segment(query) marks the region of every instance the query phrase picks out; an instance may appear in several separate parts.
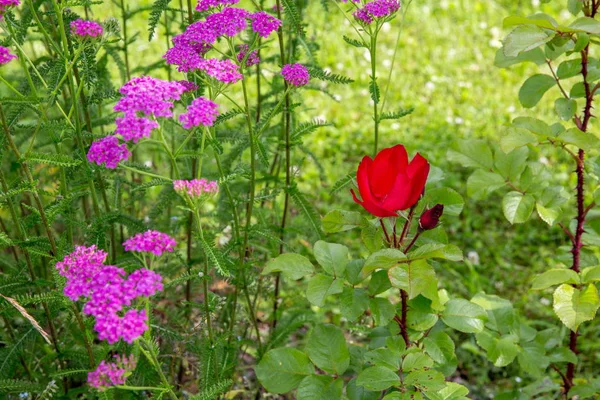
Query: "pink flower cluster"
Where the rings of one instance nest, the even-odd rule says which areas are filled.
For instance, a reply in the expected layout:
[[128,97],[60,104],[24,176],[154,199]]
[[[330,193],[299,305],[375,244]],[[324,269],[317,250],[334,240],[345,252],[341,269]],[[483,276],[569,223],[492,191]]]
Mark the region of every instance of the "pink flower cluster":
[[232,37],[244,31],[247,27],[247,18],[250,18],[251,13],[244,9],[231,7],[227,7],[220,12],[212,14],[206,17],[206,24],[213,30],[217,37],[224,36]]
[[114,358],[117,361],[109,363],[104,360],[100,362],[96,370],[88,373],[88,384],[102,391],[112,386],[125,384],[127,377],[136,367],[136,361],[133,355],[126,357],[119,355],[115,355]]
[[140,112],[148,116],[167,117],[172,117],[173,102],[180,99],[183,93],[187,91],[189,86],[176,81],[174,82],[166,81],[148,76],[143,76],[134,78],[121,87],[120,92],[124,95],[117,103],[114,108],[115,111],[130,113]]
[[120,117],[116,119],[116,124],[117,128],[114,133],[122,136],[124,140],[136,143],[142,138],[146,137],[150,137],[152,130],[158,128],[159,124],[155,121],[145,118],[136,116],[135,113],[126,113],[124,117]]
[[206,11],[211,8],[214,8],[225,5],[232,5],[236,4],[240,1],[238,0],[200,0],[197,5],[196,7],[196,11],[201,12]]
[[59,273],[67,279],[63,294],[75,301],[82,297],[89,298],[83,309],[84,314],[94,316],[96,320],[95,329],[98,333],[98,338],[112,344],[121,339],[131,343],[146,331],[148,318],[145,310],[130,309],[119,315],[125,308],[131,306],[133,300],[139,297],[149,297],[163,289],[162,278],[158,273],[145,269],[137,270],[126,277],[126,272],[121,268],[104,264],[107,253],[94,247],[77,246],[75,250],[55,265]]
[[228,59],[221,60],[214,58],[210,59],[202,59],[198,67],[200,69],[204,71],[207,75],[211,76],[219,81],[226,83],[234,83],[242,79],[242,75],[239,71],[238,66]]
[[277,30],[281,26],[282,22],[278,19],[270,15],[263,11],[259,11],[251,15],[252,25],[252,29],[258,34],[262,37],[266,38],[273,32]]
[[10,49],[6,48],[7,47],[0,46],[0,65],[3,65],[17,58],[17,56],[11,53],[10,54]]
[[126,144],[119,144],[119,139],[115,136],[107,136],[97,141],[93,142],[87,154],[88,160],[99,165],[105,164],[106,168],[113,169],[117,167],[118,163],[129,158],[131,154]]
[[151,253],[157,256],[161,256],[165,252],[173,252],[176,242],[174,238],[164,233],[154,230],[149,230],[145,232],[137,234],[123,243],[123,245],[126,251],[147,252]]
[[310,75],[307,68],[300,64],[285,64],[282,69],[281,74],[288,83],[296,87],[301,86],[308,84],[310,79]]
[[247,44],[243,44],[239,46],[239,52],[237,56],[237,59],[239,63],[243,62],[244,58],[246,58],[246,63],[244,64],[248,67],[259,63],[260,62],[260,58],[258,56],[258,51],[254,51],[249,54],[248,53],[249,47]]
[[[224,83],[234,83],[242,79],[242,75],[239,71],[239,67],[229,59],[222,60],[205,58],[206,53],[210,50],[219,37],[224,36],[234,37],[247,28],[248,20],[251,20],[252,29],[262,37],[266,37],[281,26],[281,21],[262,11],[253,14],[243,9],[231,7],[225,7],[221,11],[208,15],[205,20],[192,23],[185,32],[173,38],[174,46],[165,53],[164,58],[168,64],[177,65],[180,72],[187,72],[199,70],[203,71],[210,76]],[[202,0],[196,9],[204,11],[210,8],[232,3],[220,0]],[[252,56],[250,63],[256,63],[258,58]]]
[[[152,130],[159,127],[158,123],[150,119],[138,116],[140,113],[147,116],[166,117],[173,117],[173,102],[180,99],[183,93],[197,89],[196,85],[191,82],[183,81],[170,82],[146,76],[133,78],[119,90],[124,96],[115,104],[114,111],[125,112],[124,116],[116,119],[116,126],[115,135],[121,135],[125,141],[132,141],[137,143],[140,139],[151,135]],[[108,136],[98,141],[93,143],[88,152],[87,157],[90,162],[94,162],[99,165],[105,164],[106,168],[113,169],[122,161],[128,159],[131,154],[125,143],[121,145],[117,136]]]
[[82,19],[78,19],[71,22],[70,26],[71,28],[71,34],[82,37],[90,37],[94,38],[103,35],[103,27],[98,23],[94,21],[86,20]]
[[218,185],[216,181],[209,181],[205,179],[196,179],[192,180],[176,180],[173,182],[175,191],[181,194],[187,193],[190,197],[195,198],[200,198],[207,194],[213,194],[218,192]]
[[375,18],[382,18],[391,15],[400,9],[400,4],[399,0],[374,0],[363,7],[355,11],[353,14],[356,19],[366,24],[371,24]]
[[3,16],[8,10],[11,7],[20,5],[20,1],[18,0],[0,0],[0,20],[2,20]]
[[182,114],[179,118],[184,128],[187,129],[201,125],[206,126],[212,126],[214,123],[218,115],[218,105],[214,102],[204,97],[200,97],[193,100],[186,113]]

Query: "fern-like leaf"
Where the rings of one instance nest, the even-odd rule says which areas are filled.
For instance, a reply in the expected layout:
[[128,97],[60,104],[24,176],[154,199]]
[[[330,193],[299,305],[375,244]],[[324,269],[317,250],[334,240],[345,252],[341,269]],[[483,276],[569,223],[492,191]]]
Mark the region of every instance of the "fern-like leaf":
[[37,163],[47,164],[62,167],[75,167],[81,165],[81,160],[78,160],[66,155],[60,154],[55,154],[32,152],[28,152],[22,156],[22,161]]
[[312,133],[318,129],[324,127],[333,125],[324,121],[318,120],[313,120],[313,121],[302,123],[297,126],[294,130],[291,135],[291,141],[294,142],[298,141],[302,136]]
[[407,109],[402,109],[398,111],[392,112],[387,112],[382,114],[379,118],[380,122],[382,120],[386,120],[399,119],[411,114],[414,110],[412,107]]
[[301,16],[296,6],[295,1],[291,0],[282,0],[283,5],[285,14],[291,22],[295,29],[299,35],[304,36],[305,34]]
[[338,84],[348,84],[354,82],[354,80],[348,77],[336,74],[333,74],[315,66],[312,66],[307,68],[310,74],[310,76],[321,80],[330,82]]
[[321,226],[320,217],[317,211],[301,192],[297,188],[294,184],[293,186],[288,189],[291,198],[295,205],[299,208],[301,212],[309,223],[311,227],[315,232],[320,239],[321,235]]
[[221,381],[211,385],[199,393],[195,395],[190,397],[189,400],[215,400],[221,398],[221,395],[228,391],[232,384],[232,380],[227,379],[222,381]]
[[359,41],[348,37],[344,35],[343,38],[344,41],[353,46],[359,48],[366,48],[367,46],[363,43]]
[[371,99],[373,100],[375,104],[378,104],[380,99],[380,90],[378,85],[375,79],[371,76],[370,75],[369,91],[371,95]]
[[334,194],[342,189],[352,183],[355,175],[354,173],[349,173],[334,183],[332,190],[331,189],[330,194]]
[[168,9],[168,6],[171,0],[156,0],[153,4],[151,10],[149,20],[149,25],[148,30],[149,34],[148,39],[150,41],[153,39],[155,32],[163,12]]

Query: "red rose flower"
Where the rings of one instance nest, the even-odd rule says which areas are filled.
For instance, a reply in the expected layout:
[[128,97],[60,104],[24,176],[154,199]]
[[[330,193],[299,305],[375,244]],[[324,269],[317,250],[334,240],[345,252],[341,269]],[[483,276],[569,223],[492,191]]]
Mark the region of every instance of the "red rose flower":
[[380,218],[397,216],[397,211],[411,208],[419,199],[423,192],[430,168],[428,161],[417,153],[409,164],[408,156],[404,145],[398,145],[381,150],[374,159],[368,156],[363,157],[357,171],[358,188],[363,201],[360,201],[353,190],[351,190],[355,202],[361,205],[370,213]]

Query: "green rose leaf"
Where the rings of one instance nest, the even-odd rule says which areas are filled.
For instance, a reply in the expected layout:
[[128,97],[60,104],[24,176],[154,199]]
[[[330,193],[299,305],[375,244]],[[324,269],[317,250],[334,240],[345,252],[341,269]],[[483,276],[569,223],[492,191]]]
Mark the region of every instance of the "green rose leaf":
[[543,74],[536,74],[527,79],[522,86],[519,92],[519,100],[524,108],[532,108],[538,103],[546,92],[556,84],[555,79],[551,76]]
[[376,297],[371,299],[370,298],[369,306],[374,322],[376,326],[384,326],[388,324],[394,317],[396,311],[394,305],[390,303],[390,301],[385,298]]
[[481,169],[477,169],[467,180],[467,195],[475,200],[479,200],[483,199],[496,190],[506,185],[505,179],[499,174]]
[[328,296],[341,293],[343,289],[343,281],[324,274],[317,274],[309,280],[306,294],[309,301],[314,305],[320,307],[324,305],[325,301]]
[[458,163],[465,167],[472,167],[489,169],[493,169],[493,155],[488,142],[484,140],[461,140],[457,142],[456,149],[448,151],[447,156],[449,161]]
[[575,271],[568,269],[551,269],[535,277],[532,282],[532,290],[541,290],[557,285],[565,283],[578,284],[580,283],[579,275]]
[[504,196],[502,204],[504,214],[506,218],[511,224],[522,223],[528,220],[533,211],[535,203],[535,198],[529,194],[525,194],[515,191],[511,191]]
[[477,333],[483,331],[484,326],[484,322],[487,318],[487,313],[482,307],[469,301],[462,299],[451,299],[445,305],[445,309],[442,314],[442,319],[445,324],[454,329],[467,333]]
[[348,258],[349,252],[347,247],[336,243],[330,243],[320,240],[315,243],[313,251],[317,261],[329,275],[342,276],[344,272],[349,260]]
[[586,151],[596,148],[600,147],[600,140],[593,134],[589,132],[583,132],[577,128],[571,128],[560,134],[558,137],[559,140],[567,144],[572,144]]
[[323,230],[328,233],[335,233],[350,230],[365,224],[365,219],[362,213],[354,211],[334,210],[325,215],[322,221]]
[[464,201],[461,195],[453,189],[447,188],[435,188],[430,190],[426,191],[424,202],[431,205],[440,204],[444,205],[444,215],[451,216],[457,216],[462,212],[464,205]]
[[305,349],[306,353],[315,365],[326,372],[337,375],[342,375],[348,367],[350,362],[350,355],[344,335],[340,328],[330,324],[319,324],[312,329],[309,335]]
[[500,140],[500,146],[502,150],[506,153],[510,152],[518,148],[525,146],[529,144],[537,144],[539,140],[538,136],[525,129],[513,126],[512,126],[507,129],[506,133]]
[[505,56],[512,57],[518,56],[522,52],[528,51],[538,47],[550,41],[554,37],[554,33],[550,33],[532,25],[522,25],[514,29],[506,38],[503,43],[503,49]]
[[309,259],[301,255],[292,253],[286,253],[280,255],[276,258],[268,262],[262,272],[262,275],[279,272],[281,272],[284,276],[293,280],[297,280],[303,278],[304,276],[312,274],[314,272],[314,268]]
[[302,352],[296,349],[290,348],[280,348],[269,351],[265,354],[255,369],[258,378],[261,383],[269,392],[276,393],[286,393],[296,388],[305,377],[314,373],[314,368],[308,357]]
[[425,352],[432,358],[435,363],[434,368],[442,373],[446,376],[453,374],[457,367],[458,361],[455,352],[455,345],[449,335],[442,331],[437,332],[429,335],[423,341]]
[[577,110],[577,102],[572,99],[560,98],[555,101],[555,110],[557,114],[561,119],[566,121],[571,119],[574,117]]
[[445,386],[445,379],[442,373],[434,370],[416,370],[406,375],[404,380],[404,384],[408,386],[414,386],[419,389],[426,392],[431,391],[437,391],[442,390]]
[[586,32],[591,34],[600,35],[600,22],[592,18],[588,17],[581,17],[576,20],[570,24],[570,28]]
[[312,375],[305,378],[300,384],[297,391],[297,400],[340,400],[342,396],[343,386],[344,381],[340,378],[335,380],[331,377],[322,375]]
[[503,367],[508,365],[514,361],[514,360],[521,351],[519,346],[517,345],[518,341],[518,337],[515,335],[507,335],[500,337],[493,333],[486,331],[476,334],[476,339],[478,344],[487,351],[487,358],[497,367]]
[[403,371],[408,372],[414,370],[429,368],[433,367],[434,361],[427,354],[419,352],[413,352],[415,353],[410,353],[406,355],[403,361],[402,366]]
[[581,290],[577,289],[570,285],[566,284],[562,284],[555,291],[553,296],[554,300],[554,311],[564,325],[573,331],[576,331],[581,323],[592,320],[595,316],[597,310],[600,306],[600,298],[596,287],[593,283]]
[[378,366],[374,366],[364,369],[358,376],[356,381],[357,385],[362,386],[368,390],[379,391],[385,390],[393,386],[400,386],[400,379],[396,372],[384,367]]
[[351,322],[357,320],[361,316],[362,316],[369,306],[369,297],[367,293],[364,289],[347,287],[343,291],[340,300],[340,305],[342,316],[346,318]]
[[592,266],[594,267],[590,267],[584,268],[581,272],[581,280],[583,284],[600,281],[600,266]]
[[377,269],[388,269],[396,265],[401,261],[405,261],[407,259],[406,255],[397,249],[388,249],[390,248],[380,250],[370,255],[367,259],[363,268],[362,273],[363,275],[367,275],[373,271]]
[[433,243],[431,244],[426,244],[407,254],[407,258],[412,261],[423,259],[438,258],[454,261],[463,261],[463,256],[462,252],[457,246],[450,244]]
[[418,260],[410,263],[401,265],[390,269],[388,273],[392,286],[406,291],[411,300],[420,294],[434,302],[439,302],[437,287],[437,278],[434,269],[424,260]]

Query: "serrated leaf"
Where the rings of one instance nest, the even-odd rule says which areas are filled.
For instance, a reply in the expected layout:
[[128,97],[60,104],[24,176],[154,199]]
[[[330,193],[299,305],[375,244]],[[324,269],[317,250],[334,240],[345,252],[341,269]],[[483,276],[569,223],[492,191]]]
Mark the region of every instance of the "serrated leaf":
[[522,86],[519,92],[519,102],[526,108],[532,108],[538,103],[546,92],[556,84],[556,82],[552,76],[541,74],[536,74],[527,79]]
[[579,275],[574,271],[570,269],[566,269],[552,269],[545,272],[535,277],[532,282],[532,290],[541,290],[557,285],[565,283],[574,284],[579,284],[580,280]]
[[577,331],[581,323],[592,320],[595,316],[597,310],[600,306],[600,298],[596,287],[593,283],[581,290],[577,289],[570,285],[566,284],[562,284],[555,291],[553,296],[554,300],[553,308],[558,317],[565,326],[573,331]]
[[319,324],[312,329],[308,337],[305,352],[316,366],[326,372],[337,375],[342,375],[348,367],[350,362],[350,355],[344,335],[340,328],[330,324]]
[[396,372],[384,367],[374,366],[365,369],[358,375],[356,383],[357,385],[362,386],[369,390],[380,391],[387,389],[391,387],[400,385],[400,379]]
[[261,274],[264,275],[272,273],[281,272],[285,276],[293,280],[297,280],[303,278],[304,276],[312,274],[314,272],[314,268],[309,259],[301,255],[292,253],[286,253],[280,255],[276,258],[267,262]]
[[463,299],[451,299],[444,305],[446,307],[441,316],[444,323],[452,328],[465,333],[477,333],[483,331],[484,326],[484,322],[487,318],[487,313],[482,307],[478,305]]
[[506,56],[511,57],[517,56],[521,53],[534,49],[550,41],[554,36],[554,34],[543,30],[538,27],[531,25],[522,25],[514,29],[505,39],[503,43],[503,51]]
[[522,223],[527,221],[532,214],[535,203],[535,198],[529,194],[525,194],[515,191],[511,191],[504,196],[502,204],[504,214],[506,218],[511,224]]
[[261,383],[269,392],[276,393],[286,393],[296,388],[305,377],[314,374],[314,368],[308,357],[299,350],[291,348],[279,348],[270,351],[265,354],[255,369],[258,378]]

